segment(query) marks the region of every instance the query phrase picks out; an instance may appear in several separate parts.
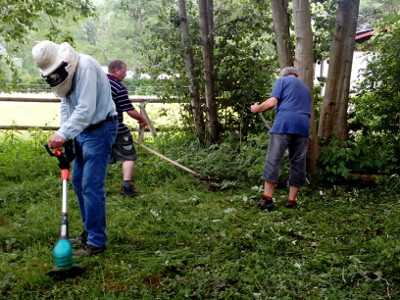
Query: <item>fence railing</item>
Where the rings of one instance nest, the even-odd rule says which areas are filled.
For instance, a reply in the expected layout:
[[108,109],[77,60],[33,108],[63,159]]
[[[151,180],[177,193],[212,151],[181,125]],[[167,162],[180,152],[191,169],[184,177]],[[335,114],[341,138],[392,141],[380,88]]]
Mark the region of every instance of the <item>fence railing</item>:
[[[50,86],[46,83],[18,83],[19,88],[20,88],[18,92],[25,93],[50,93],[52,92]],[[161,92],[159,87],[158,86],[146,85],[137,85],[127,84],[125,85],[127,89],[129,94],[137,94],[141,95],[150,93],[153,94],[158,94]]]
[[[59,103],[60,99],[54,96],[30,95],[24,96],[16,94],[17,95],[13,95],[9,94],[11,95],[0,95],[0,103],[1,101],[10,102],[36,102]],[[130,96],[129,99],[130,99],[132,103],[164,103],[159,97],[155,96]],[[177,101],[175,102],[171,102],[174,103],[178,103],[181,101]]]
[[[0,95],[0,102],[25,102],[48,103],[59,103],[60,99],[54,96],[30,95],[15,95],[8,94],[4,95]],[[161,99],[155,96],[130,96],[129,98],[132,103],[140,103],[140,109],[141,113],[147,120],[149,125],[146,131],[151,131],[154,137],[158,129],[154,128],[151,121],[148,117],[145,107],[145,103],[164,103]],[[55,126],[19,125],[0,125],[0,130],[8,130],[12,129],[21,130],[27,130],[33,128],[39,128],[43,130],[57,130],[60,128]],[[169,103],[180,103],[181,101],[177,100]],[[132,130],[140,130],[136,128]]]

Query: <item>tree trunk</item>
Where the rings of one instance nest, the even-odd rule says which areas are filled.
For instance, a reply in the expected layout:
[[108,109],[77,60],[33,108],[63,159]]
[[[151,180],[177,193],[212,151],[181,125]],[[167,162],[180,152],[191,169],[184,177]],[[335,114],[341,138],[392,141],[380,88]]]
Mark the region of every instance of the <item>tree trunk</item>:
[[212,143],[218,142],[219,138],[219,133],[218,118],[216,106],[214,80],[214,45],[212,33],[213,21],[213,15],[212,10],[213,4],[213,0],[199,0],[199,18],[200,32],[202,40],[202,47],[204,66],[205,87],[206,97],[206,105],[207,125],[210,141]]
[[[335,36],[331,47],[327,83],[320,116],[320,122],[318,131],[318,135],[322,138],[324,146],[328,144],[335,128],[335,123],[338,123],[339,113],[339,109],[341,110],[340,117],[341,115],[340,125],[336,127],[343,131],[347,126],[343,127],[343,123],[347,123],[347,110],[349,89],[353,50],[354,46],[355,27],[357,24],[357,17],[355,17],[355,12],[358,16],[359,0],[350,0],[348,1],[340,1],[338,9],[336,21]],[[346,44],[346,41],[350,36],[353,41]],[[344,104],[346,107],[339,107]]]
[[178,0],[178,4],[180,21],[181,36],[183,51],[186,75],[188,79],[189,83],[190,99],[191,109],[193,117],[194,123],[195,133],[202,143],[204,142],[204,138],[205,128],[203,114],[201,107],[200,93],[200,89],[199,82],[195,76],[194,73],[195,66],[193,53],[192,48],[192,40],[189,31],[188,21],[186,9],[186,4],[185,0]]
[[[301,0],[293,0],[293,18],[295,30],[296,42],[296,50],[295,65],[299,72],[299,77],[309,88],[312,94],[313,89],[314,67],[313,42],[313,35],[311,27],[311,17],[309,1]],[[317,176],[317,162],[319,155],[319,147],[317,137],[317,131],[314,106],[314,100],[312,96],[311,101],[310,135],[309,145],[307,155],[307,166],[308,172],[311,178],[311,182],[314,186],[318,181]]]
[[348,23],[347,31],[343,47],[344,47],[343,56],[344,60],[342,81],[340,93],[338,93],[338,110],[337,123],[336,121],[333,129],[336,133],[338,139],[344,141],[348,139],[348,111],[349,95],[351,80],[351,74],[355,44],[355,38],[357,26],[360,0],[354,0],[347,3],[352,5],[351,7],[346,9],[349,9],[350,19]]
[[279,61],[279,65],[281,69],[288,66],[293,66],[293,53],[290,41],[289,22],[289,16],[287,8],[288,6],[288,0],[272,0],[272,11],[273,21],[276,43],[276,47],[278,55]]

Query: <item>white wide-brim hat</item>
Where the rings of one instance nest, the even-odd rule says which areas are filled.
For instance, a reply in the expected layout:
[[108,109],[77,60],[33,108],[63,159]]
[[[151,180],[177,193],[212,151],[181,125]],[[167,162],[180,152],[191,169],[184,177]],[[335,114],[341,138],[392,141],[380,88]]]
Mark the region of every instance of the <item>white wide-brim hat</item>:
[[59,45],[51,41],[45,40],[46,41],[41,41],[36,44],[32,49],[32,58],[36,61],[37,65],[41,71],[42,76],[45,77],[49,75],[55,71],[64,61],[59,57],[58,53],[59,49]]

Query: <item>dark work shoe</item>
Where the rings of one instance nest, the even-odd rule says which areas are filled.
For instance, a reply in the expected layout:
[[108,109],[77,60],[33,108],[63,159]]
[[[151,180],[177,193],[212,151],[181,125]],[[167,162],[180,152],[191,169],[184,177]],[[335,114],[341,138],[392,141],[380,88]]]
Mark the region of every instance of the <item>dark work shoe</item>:
[[70,243],[73,244],[79,243],[86,244],[88,235],[89,234],[85,231],[83,231],[77,238],[73,239],[69,239]]
[[134,186],[130,186],[128,187],[122,186],[120,192],[121,195],[123,195],[136,196],[140,194],[140,191],[135,188]]
[[297,206],[297,201],[295,200],[288,200],[286,204],[286,207],[289,208],[296,208]]
[[99,254],[107,250],[107,248],[106,246],[98,247],[93,246],[89,244],[85,244],[80,250],[73,252],[73,255],[78,256],[90,256],[94,255]]
[[257,205],[257,207],[261,210],[266,210],[270,211],[274,209],[274,207],[273,200],[265,197],[263,197],[259,202]]

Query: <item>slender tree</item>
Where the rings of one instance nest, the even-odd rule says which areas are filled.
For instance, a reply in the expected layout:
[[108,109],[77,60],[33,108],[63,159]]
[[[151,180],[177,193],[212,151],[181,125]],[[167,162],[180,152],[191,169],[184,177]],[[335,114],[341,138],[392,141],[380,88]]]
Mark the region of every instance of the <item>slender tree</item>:
[[313,61],[314,63],[313,49],[313,33],[311,27],[311,22],[310,5],[308,0],[293,0],[293,17],[295,36],[296,41],[295,58],[295,64],[299,72],[300,77],[309,87],[312,91],[313,85],[314,72],[314,68]]
[[179,12],[181,36],[185,66],[186,75],[188,79],[189,83],[190,99],[191,109],[193,117],[195,131],[201,142],[204,142],[204,134],[205,128],[203,114],[201,106],[200,93],[200,87],[199,82],[196,77],[194,73],[195,66],[194,57],[192,49],[192,40],[191,36],[189,32],[188,20],[186,8],[186,4],[185,0],[178,0],[178,4]]
[[337,121],[334,124],[334,130],[338,139],[343,141],[348,139],[348,113],[349,95],[351,79],[351,74],[354,50],[355,48],[355,38],[357,26],[360,0],[355,0],[353,1],[348,1],[353,3],[350,8],[349,13],[349,19],[348,26],[344,40],[343,48],[343,55],[344,65],[342,68],[343,75],[341,79],[341,88],[338,97]]
[[[318,134],[322,139],[324,145],[328,144],[332,136],[334,129],[340,133],[340,138],[344,140],[347,136],[347,110],[351,70],[354,47],[354,39],[357,23],[357,19],[360,0],[349,0],[347,1],[339,1],[334,38],[332,44],[330,52],[329,67],[326,87],[320,117],[320,121],[318,130]],[[339,110],[341,111],[339,120]]]
[[276,47],[278,55],[279,63],[281,69],[287,66],[293,66],[293,52],[292,47],[290,41],[290,36],[289,25],[290,23],[288,11],[288,0],[272,0],[272,12],[274,28],[275,35],[276,41]]
[[[308,0],[293,0],[293,17],[296,40],[295,64],[299,72],[299,76],[302,81],[305,82],[311,91],[313,90],[314,66],[313,43],[313,35],[311,25],[311,19],[310,4]],[[311,107],[310,130],[311,137],[309,144],[307,156],[307,168],[312,180],[311,180],[313,184],[317,182],[317,177],[316,173],[317,169],[317,162],[319,154],[319,147],[317,139],[317,130],[315,118],[314,101],[312,96]]]
[[213,4],[213,0],[199,0],[199,20],[200,32],[202,40],[202,47],[204,67],[205,89],[206,104],[207,126],[210,142],[215,144],[219,139],[219,129],[215,95],[214,52],[214,44],[212,32],[213,32],[213,15],[212,10]]

